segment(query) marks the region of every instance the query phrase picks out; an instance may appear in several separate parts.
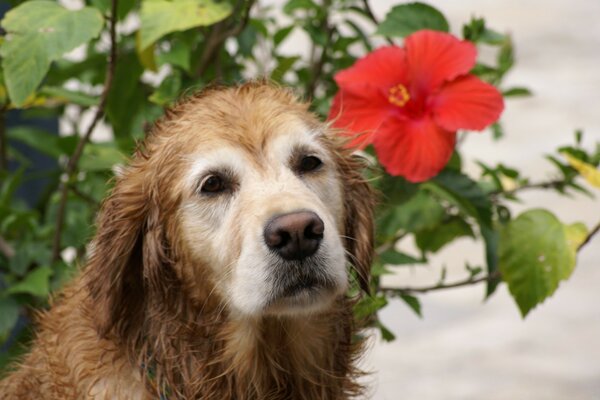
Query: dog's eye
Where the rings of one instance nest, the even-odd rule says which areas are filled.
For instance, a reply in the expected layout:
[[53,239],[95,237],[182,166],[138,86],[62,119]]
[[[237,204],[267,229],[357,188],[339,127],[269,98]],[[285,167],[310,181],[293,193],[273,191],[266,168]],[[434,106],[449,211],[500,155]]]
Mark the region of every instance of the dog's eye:
[[322,165],[322,161],[318,158],[314,156],[304,156],[300,161],[299,167],[299,171],[302,173],[313,171],[317,169]]
[[202,182],[201,187],[201,193],[217,193],[221,192],[226,189],[225,181],[220,176],[214,175],[210,175]]

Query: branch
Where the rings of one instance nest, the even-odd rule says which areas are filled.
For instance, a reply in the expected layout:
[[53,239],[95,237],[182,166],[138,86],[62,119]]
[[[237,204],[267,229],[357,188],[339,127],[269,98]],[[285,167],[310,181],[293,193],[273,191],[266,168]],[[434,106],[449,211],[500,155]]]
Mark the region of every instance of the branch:
[[324,22],[321,29],[325,30],[327,34],[326,41],[322,48],[321,54],[317,61],[313,64],[310,79],[307,83],[305,90],[305,94],[307,99],[312,99],[318,82],[320,78],[326,61],[327,61],[328,49],[332,39],[333,35],[335,29],[331,26],[329,26],[328,19],[329,18],[325,17]]
[[560,179],[556,179],[543,182],[532,183],[528,183],[520,186],[514,189],[507,191],[503,191],[499,190],[491,193],[491,196],[496,196],[496,197],[500,195],[511,196],[523,190],[536,189],[557,189],[567,184],[567,181]]
[[577,251],[578,252],[587,244],[591,241],[594,236],[600,231],[600,222],[598,222],[596,226],[590,231],[582,243],[578,246]]
[[386,242],[375,248],[375,254],[378,256],[390,249],[392,249],[398,241],[405,237],[407,233],[405,232],[401,232],[403,233],[398,233],[390,240]]
[[1,235],[0,237],[0,252],[6,256],[6,258],[10,258],[14,257],[16,253],[15,252],[14,248],[7,242],[5,240]]
[[[490,274],[477,278],[472,276],[466,279],[451,283],[448,284],[440,283],[434,285],[422,287],[401,287],[397,288],[387,287],[382,287],[378,290],[384,294],[393,295],[400,295],[414,293],[425,293],[433,291],[448,289],[473,285],[483,282],[487,282],[497,280],[502,278],[500,271],[495,271]],[[578,252],[587,244],[591,241],[594,236],[600,232],[600,221],[588,234],[582,243],[578,246],[577,251]]]
[[200,60],[196,72],[196,77],[201,77],[206,71],[210,63],[214,61],[216,55],[224,42],[230,37],[239,35],[244,30],[248,23],[250,18],[250,13],[252,8],[256,2],[256,0],[252,0],[244,1],[242,0],[237,2],[236,6],[232,14],[235,15],[241,8],[243,3],[247,3],[246,9],[239,23],[228,26],[227,27],[225,21],[220,22],[212,26],[209,33],[203,50],[200,56]]
[[57,212],[55,234],[54,233],[52,252],[52,261],[57,261],[60,257],[62,232],[64,227],[64,220],[69,189],[69,184],[76,172],[79,161],[83,153],[84,147],[88,143],[96,125],[103,118],[108,97],[112,85],[117,59],[116,23],[118,0],[112,0],[111,5],[111,12],[109,21],[110,47],[108,65],[103,89],[97,109],[93,119],[86,132],[79,141],[75,150],[68,162],[64,173],[61,177],[61,181],[59,186],[60,198]]
[[[364,8],[365,11],[370,20],[377,26],[379,25],[379,21],[378,20],[372,11],[369,4],[368,0],[362,0]],[[394,45],[394,44],[393,40],[389,37],[387,36],[383,36],[390,45]]]
[[95,208],[98,208],[100,204],[99,203],[96,199],[78,189],[75,185],[69,185],[69,190]]
[[413,293],[425,293],[433,291],[441,290],[472,285],[482,282],[486,282],[496,280],[501,278],[501,274],[497,271],[490,274],[479,278],[471,277],[463,280],[448,284],[439,283],[431,286],[419,287],[405,287],[395,288],[383,287],[379,290],[385,294],[398,295]]

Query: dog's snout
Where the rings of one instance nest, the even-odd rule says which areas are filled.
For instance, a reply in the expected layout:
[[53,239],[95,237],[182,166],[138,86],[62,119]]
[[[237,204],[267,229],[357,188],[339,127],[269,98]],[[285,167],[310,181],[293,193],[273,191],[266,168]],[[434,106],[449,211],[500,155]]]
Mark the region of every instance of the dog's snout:
[[264,230],[264,236],[265,242],[269,248],[273,250],[285,260],[301,260],[314,254],[318,249],[322,240],[324,231],[324,223],[315,212],[308,211],[300,211],[277,216],[269,221]]

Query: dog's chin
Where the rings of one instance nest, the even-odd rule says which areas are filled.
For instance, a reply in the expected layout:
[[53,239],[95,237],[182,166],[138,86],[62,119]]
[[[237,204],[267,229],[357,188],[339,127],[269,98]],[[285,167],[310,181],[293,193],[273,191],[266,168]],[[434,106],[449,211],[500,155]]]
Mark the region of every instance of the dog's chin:
[[264,311],[265,315],[290,316],[319,313],[328,310],[332,305],[335,299],[344,293],[345,289],[344,285],[340,285],[330,281],[319,281],[315,279],[307,279],[288,284],[290,285],[274,289],[273,293]]

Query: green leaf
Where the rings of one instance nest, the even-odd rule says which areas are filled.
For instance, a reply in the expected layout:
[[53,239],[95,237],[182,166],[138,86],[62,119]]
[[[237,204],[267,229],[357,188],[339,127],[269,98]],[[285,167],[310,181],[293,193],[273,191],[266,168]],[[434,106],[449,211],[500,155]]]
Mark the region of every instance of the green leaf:
[[491,218],[492,214],[490,201],[483,190],[479,187],[477,183],[467,176],[457,171],[451,170],[445,170],[432,180],[424,184],[427,188],[456,206],[464,213],[477,219],[479,223],[487,226],[491,226]]
[[144,93],[141,87],[140,79],[144,69],[141,65],[136,54],[132,52],[121,54],[115,72],[113,80],[113,87],[120,89],[109,91],[107,106],[107,116],[113,127],[114,134],[117,140],[125,137],[129,139],[132,131],[134,128],[133,123],[143,104],[146,100]]
[[505,97],[524,97],[531,96],[532,92],[527,88],[523,87],[514,87],[503,91],[502,94]]
[[399,176],[394,176],[384,173],[373,181],[377,188],[381,193],[384,201],[389,204],[397,205],[405,202],[417,193],[419,186],[418,184],[411,183],[404,178]]
[[503,229],[501,233],[500,249],[500,262],[499,267],[502,275],[524,318],[530,310],[553,294],[561,281],[569,278],[575,266],[577,249],[586,237],[587,229],[582,223],[565,226],[555,216],[546,210],[537,209],[525,212],[520,215]]
[[181,87],[181,73],[178,71],[174,71],[164,79],[156,90],[149,98],[150,101],[156,104],[161,105],[167,105],[175,101],[179,94]]
[[77,141],[77,136],[60,137],[32,127],[24,126],[17,126],[9,129],[8,128],[7,135],[9,139],[18,141],[26,144],[36,150],[51,157],[56,158],[64,154],[70,154],[75,148]]
[[444,209],[431,195],[423,191],[420,191],[408,201],[404,203],[377,213],[377,235],[385,239],[393,237],[401,229],[407,232],[414,232],[436,226],[443,218],[444,214]]
[[418,259],[407,254],[399,252],[393,249],[391,249],[384,252],[379,256],[381,261],[386,264],[394,265],[419,264],[425,261],[422,259]]
[[365,296],[355,305],[354,309],[354,313],[357,318],[361,319],[369,316],[375,313],[379,310],[384,307],[388,304],[388,300],[383,295],[379,295],[374,297],[369,296]]
[[[484,240],[485,246],[485,256],[488,275],[494,274],[498,269],[498,254],[499,232],[492,228],[484,225],[480,227],[481,234]],[[486,292],[486,298],[489,298],[495,291],[500,283],[500,279],[492,279],[487,281]]]
[[0,297],[0,342],[3,342],[8,335],[11,331],[17,322],[19,314],[19,306],[17,302],[11,297]]
[[387,14],[385,19],[379,26],[376,33],[386,36],[395,37],[404,37],[419,30],[425,29],[436,30],[445,32],[449,32],[449,25],[443,14],[435,8],[423,3],[416,2],[414,3],[404,4],[393,7],[391,11]]
[[135,35],[135,47],[137,56],[140,63],[145,69],[155,72],[158,70],[156,63],[155,52],[155,45],[151,45],[144,48],[141,47],[141,35],[139,29]]
[[420,301],[417,297],[405,294],[403,294],[399,296],[404,302],[406,304],[421,318],[422,318],[422,314]]
[[29,294],[40,297],[46,297],[49,293],[49,279],[52,274],[52,268],[45,266],[47,267],[38,267],[27,275],[23,280],[8,288],[6,292],[10,294],[23,293]]
[[97,36],[101,31],[103,24],[103,19],[98,10],[88,7],[75,11],[69,10],[52,1],[39,0],[26,2],[8,12],[2,22],[2,26],[8,33],[7,37],[0,49],[5,80],[10,97],[15,105],[20,106],[24,104],[29,96],[33,93],[46,74],[52,61],[56,60],[69,51]]
[[497,60],[498,66],[498,71],[500,78],[510,70],[514,64],[514,50],[511,38],[508,36],[502,45],[498,54]]
[[43,86],[40,90],[40,94],[47,96],[54,98],[54,99],[64,103],[70,103],[84,106],[89,107],[97,105],[99,100],[98,96],[92,96],[81,92],[77,92],[69,90],[64,88],[51,86]]
[[116,148],[114,143],[89,143],[85,148],[79,166],[82,171],[104,171],[109,170],[116,164],[125,162],[125,156]]
[[168,64],[178,66],[188,72],[190,71],[190,45],[181,40],[176,40],[171,43],[171,47],[168,51],[164,52],[160,52],[157,56],[157,60],[159,65]]
[[378,320],[375,325],[380,329],[380,332],[384,341],[389,342],[394,341],[396,337],[395,336],[391,331]]
[[293,30],[295,27],[295,25],[291,25],[286,27],[285,27],[278,30],[273,36],[273,40],[275,48],[277,48],[289,35]]
[[283,57],[281,56],[276,58],[278,62],[276,67],[271,74],[271,79],[276,82],[283,83],[283,78],[286,72],[290,70],[292,67],[300,58],[299,56]]
[[451,217],[450,219],[431,229],[425,229],[416,233],[416,245],[424,252],[436,252],[456,238],[465,236],[474,237],[474,233],[469,224],[459,217]]
[[301,9],[307,10],[311,9],[318,10],[319,6],[315,2],[311,0],[289,0],[283,8],[284,13],[290,15],[296,10],[303,10]]
[[159,0],[144,0],[141,7],[140,48],[145,49],[157,40],[167,34],[173,32],[186,30],[195,27],[212,25],[224,19],[230,15],[232,11],[231,5],[226,2],[216,2],[212,0],[179,0],[175,1]]

